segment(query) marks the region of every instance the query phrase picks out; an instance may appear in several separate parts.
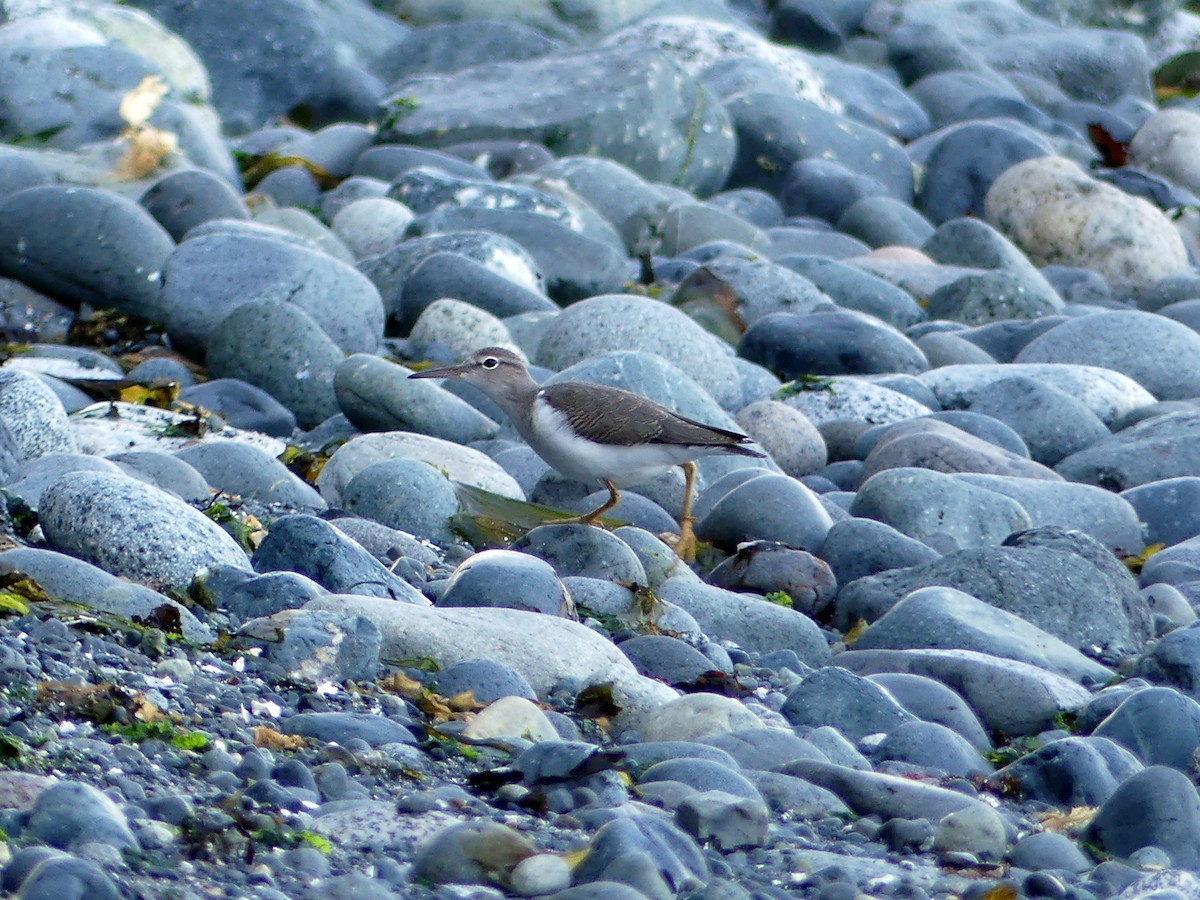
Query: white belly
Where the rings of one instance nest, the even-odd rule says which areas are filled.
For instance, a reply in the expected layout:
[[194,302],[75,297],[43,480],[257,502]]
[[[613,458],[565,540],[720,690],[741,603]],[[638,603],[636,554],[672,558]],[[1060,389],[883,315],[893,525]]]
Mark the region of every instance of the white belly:
[[574,480],[589,482],[606,479],[621,487],[636,485],[687,461],[720,450],[664,444],[646,444],[633,446],[599,445],[578,438],[568,426],[565,417],[539,397],[535,402],[533,414],[534,429],[537,435],[536,442],[530,441],[536,452],[557,471]]

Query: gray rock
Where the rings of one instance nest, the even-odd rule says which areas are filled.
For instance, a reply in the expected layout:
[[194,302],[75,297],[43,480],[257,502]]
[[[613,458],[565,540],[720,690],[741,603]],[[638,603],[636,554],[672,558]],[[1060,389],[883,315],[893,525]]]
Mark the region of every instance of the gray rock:
[[1093,732],[1093,736],[1108,738],[1134,752],[1146,765],[1164,765],[1187,771],[1194,753],[1200,744],[1200,703],[1173,688],[1155,687],[1135,692],[1125,699]]
[[193,466],[213,488],[265,503],[277,504],[291,508],[313,508],[324,511],[326,503],[315,490],[296,476],[279,461],[256,447],[231,441],[209,441],[177,452],[177,457]]
[[191,228],[214,219],[250,219],[250,214],[242,198],[227,181],[206,169],[177,169],[157,181],[139,198],[139,202],[169,234],[174,241],[179,242]]
[[35,580],[54,598],[131,619],[155,621],[155,610],[168,606],[178,612],[182,634],[186,639],[200,643],[210,642],[215,637],[209,628],[196,619],[194,614],[184,606],[142,585],[130,583],[68,554],[34,548],[18,547],[0,553],[0,573],[21,572]]
[[[1150,632],[1146,606],[1130,576],[1115,566],[1102,568],[1069,547],[1015,546],[958,550],[924,565],[867,577],[842,587],[838,601],[838,622],[845,628],[861,617],[871,621],[911,591],[933,585],[956,588],[999,609],[1013,613],[1075,647],[1100,647],[1117,657],[1138,650]],[[1085,546],[1106,554],[1106,550],[1090,542]]]
[[863,480],[882,470],[904,467],[919,467],[941,472],[979,472],[987,474],[1016,476],[1054,481],[1060,480],[1053,470],[936,419],[925,418],[910,422],[899,423],[890,428],[864,461]]
[[[807,314],[828,303],[830,299],[809,280],[791,269],[765,259],[730,255],[722,255],[708,261],[681,281],[671,299],[672,304],[686,309],[693,304],[701,310],[719,296],[722,304],[733,305],[733,310],[723,309],[726,318],[732,314],[745,326],[750,326],[769,315],[780,313]],[[736,240],[736,236],[720,235],[724,240]]]
[[868,478],[859,489],[849,509],[852,515],[884,522],[909,537],[919,540],[937,550],[948,552],[961,549],[999,544],[1012,533],[1033,525],[1029,515],[1017,501],[933,470],[920,468],[887,468]]
[[550,564],[536,557],[508,550],[487,550],[470,557],[458,566],[447,581],[438,602],[438,607],[507,607],[558,616],[574,617],[574,606],[569,593]]
[[1200,473],[1200,452],[1193,436],[1200,432],[1200,411],[1185,410],[1166,413],[1142,420],[1063,459],[1054,469],[1068,480],[1097,485],[1108,490],[1120,491],[1169,478],[1191,476]]
[[960,322],[970,325],[980,325],[997,321],[1038,318],[1059,313],[1062,308],[1061,301],[1031,294],[1018,276],[1002,271],[992,271],[979,274],[965,275],[935,291],[929,301],[930,316]]
[[1025,869],[1035,871],[1047,869],[1077,873],[1086,872],[1092,868],[1092,863],[1075,842],[1065,835],[1051,831],[1043,831],[1030,834],[1023,837],[1013,845],[1010,856],[1013,865]]
[[819,428],[826,423],[836,421],[852,421],[868,423],[872,425],[898,423],[914,417],[926,415],[931,412],[929,407],[896,390],[856,378],[832,376],[811,382],[802,380],[783,385],[777,397],[790,406],[802,412]]
[[626,295],[603,295],[574,303],[554,318],[546,330],[537,350],[536,362],[559,371],[599,353],[615,350],[640,350],[658,354],[691,377],[725,408],[740,399],[739,380],[725,345],[681,312],[653,299]]
[[890,649],[900,650],[926,648],[975,650],[992,656],[1022,661],[1087,684],[1106,683],[1114,674],[1103,666],[1093,662],[1071,647],[1019,617],[1001,610],[956,589],[943,587],[925,587],[907,594],[864,632],[854,646],[857,650]]
[[830,652],[824,636],[812,620],[800,613],[751,595],[737,593],[680,577],[666,579],[654,593],[658,598],[679,607],[693,616],[705,633],[733,642],[748,652],[767,653],[782,649],[792,649],[807,665],[820,666],[828,662]]
[[246,553],[220,526],[175,496],[124,475],[92,472],[66,473],[44,492],[39,518],[49,544],[87,560],[116,575],[185,590],[201,567],[223,563],[247,569]]
[[892,327],[861,313],[837,310],[823,310],[807,314],[789,313],[772,313],[754,321],[742,336],[738,346],[738,354],[789,379],[805,375],[846,375],[892,373],[918,373],[928,369],[928,363],[921,352],[906,338]]
[[481,262],[459,253],[442,252],[429,255],[416,264],[403,284],[403,297],[397,317],[402,328],[409,329],[427,306],[441,298],[452,297],[480,308],[500,318],[532,312],[555,313],[560,308],[545,295],[515,280],[498,273]]
[[124,474],[144,481],[178,496],[187,502],[207,501],[211,496],[210,486],[196,469],[174,455],[152,451],[136,450],[110,454],[105,458],[117,464]]
[[939,680],[962,695],[979,716],[985,727],[1013,736],[1036,733],[1051,727],[1060,713],[1078,711],[1089,699],[1089,693],[1076,682],[1018,661],[1001,659],[967,650],[872,650],[844,652],[837,656],[837,665],[864,675],[892,672],[922,675]]
[[707,580],[715,586],[736,591],[746,591],[765,595],[780,591],[785,592],[791,600],[792,608],[811,616],[820,616],[833,601],[837,591],[837,582],[830,567],[820,559],[806,551],[793,549],[783,545],[765,542],[757,542],[740,546],[737,553],[723,561],[709,573]]
[[761,798],[751,784],[734,768],[730,768],[708,759],[687,757],[658,762],[643,771],[639,777],[639,785],[665,781],[674,781],[689,785],[699,791],[721,790],[731,795],[761,802]]
[[910,568],[938,559],[939,553],[927,544],[902,533],[887,523],[865,518],[854,518],[834,523],[816,554],[829,565],[839,585],[844,586],[860,578],[894,569]]
[[984,804],[979,801],[958,792],[904,778],[853,769],[838,765],[811,760],[798,760],[787,767],[789,773],[832,791],[844,800],[853,811],[861,815],[877,814],[886,820],[897,816],[925,818],[936,822],[950,813]]
[[1145,540],[1147,544],[1161,543],[1169,547],[1200,534],[1200,518],[1196,517],[1200,509],[1200,476],[1181,476],[1143,484],[1123,491],[1119,496],[1130,504],[1145,528]]
[[1135,755],[1114,741],[1101,736],[1073,736],[1053,741],[1030,752],[996,772],[990,780],[995,784],[1015,784],[1022,796],[1046,803],[1069,807],[1084,806],[1098,806],[1106,801],[1120,785],[1144,767]]
[[220,415],[231,425],[237,428],[254,431],[277,437],[290,437],[296,427],[296,416],[267,392],[244,381],[234,378],[216,378],[201,384],[185,387],[180,393],[180,399],[213,411]]
[[535,701],[537,695],[522,675],[510,666],[496,660],[486,659],[461,661],[438,673],[435,682],[436,690],[445,697],[452,697],[470,691],[478,702],[486,704],[505,696],[516,696]]
[[833,523],[829,514],[810,490],[797,480],[784,475],[767,473],[750,479],[725,494],[696,523],[696,536],[721,546],[734,547],[744,542],[757,540],[776,541],[795,548],[812,550],[820,546]]
[[647,583],[645,571],[632,549],[617,537],[605,531],[579,524],[542,525],[531,530],[512,544],[512,549],[541,558],[549,562],[559,577],[578,576],[600,578],[624,585],[643,585]]
[[368,466],[356,474],[342,491],[342,505],[348,511],[391,528],[442,544],[452,543],[458,538],[449,520],[460,512],[460,504],[452,482],[434,467],[418,459],[398,458],[378,462]]
[[268,617],[283,610],[297,609],[309,600],[329,593],[324,588],[306,576],[293,572],[272,572],[260,575],[243,569],[225,565],[211,566],[198,575],[193,587],[196,595],[211,602],[213,606],[241,620],[259,617]]
[[877,684],[841,668],[829,666],[806,676],[788,696],[780,711],[793,725],[817,727],[831,725],[848,738],[856,741],[870,734],[891,732],[906,722],[917,720]]
[[113,801],[93,786],[75,781],[62,781],[43,791],[38,797],[30,814],[27,830],[36,839],[56,847],[67,849],[86,843],[104,843],[118,850],[139,850],[139,842],[132,832],[122,811]]
[[99,308],[117,306],[125,312],[157,320],[159,289],[163,271],[175,245],[165,230],[141,206],[110,191],[75,186],[45,185],[15,193],[0,205],[0,274],[72,303],[86,303]]
[[235,642],[240,646],[248,645],[262,648],[266,658],[283,669],[289,679],[308,684],[369,680],[375,677],[378,668],[381,637],[378,627],[370,620],[362,616],[346,616],[333,612],[309,610],[290,610],[276,614],[267,619],[257,619],[246,622],[239,631]]
[[740,731],[727,732],[702,738],[702,743],[717,747],[729,753],[744,770],[773,770],[796,759],[813,759],[828,761],[828,757],[812,743],[787,730],[776,728],[757,728]]
[[704,675],[714,669],[713,663],[702,653],[680,640],[665,635],[648,634],[636,636],[619,644],[621,650],[631,661],[640,673],[672,685],[690,685],[698,683]]
[[1120,497],[1094,486],[994,475],[963,473],[953,476],[958,480],[1000,493],[1018,502],[1030,517],[1034,528],[1053,526],[1075,530],[1088,535],[1107,548],[1135,554],[1143,547],[1142,526],[1136,511]]
[[960,735],[979,753],[987,753],[992,747],[992,743],[983,728],[978,717],[970,708],[959,694],[940,682],[924,676],[900,673],[879,673],[867,677],[884,688],[906,709],[923,722],[940,724]]
[[283,733],[305,736],[322,742],[344,744],[351,739],[359,739],[374,747],[395,743],[416,744],[416,738],[403,721],[372,714],[345,712],[304,712],[291,716],[281,724]]
[[210,372],[217,377],[239,377],[264,390],[290,410],[303,427],[313,427],[339,411],[332,383],[334,373],[344,354],[310,316],[295,304],[276,299],[264,299],[242,304],[218,323],[208,336],[207,359]]
[[684,831],[703,843],[711,841],[722,850],[764,846],[767,842],[769,823],[769,811],[764,801],[736,797],[721,790],[707,791],[685,798],[676,810],[676,822]]
[[[656,229],[661,236],[660,252],[666,257],[677,257],[715,240],[724,240],[760,250],[766,250],[770,243],[765,233],[759,228],[732,213],[701,203],[682,202],[673,204],[659,222]],[[730,258],[722,258],[713,262],[723,262]]]
[[994,417],[1012,427],[1024,440],[1034,460],[1048,466],[1053,466],[1072,453],[1082,450],[1109,435],[1108,428],[1083,402],[1061,390],[1032,378],[1018,376],[993,382],[986,391],[980,392],[970,404],[969,410]]
[[19,466],[11,478],[1,479],[5,490],[36,512],[39,507],[42,494],[48,486],[65,473],[85,471],[121,474],[122,470],[115,464],[103,458],[75,453],[50,452],[38,456]]
[[837,219],[835,226],[839,232],[858,238],[868,245],[877,248],[892,246],[919,248],[934,232],[934,226],[919,212],[907,203],[882,194],[862,198],[854,203]]
[[[592,839],[588,856],[575,871],[575,879],[582,884],[596,881],[617,861],[635,854],[648,856],[652,872],[657,874],[656,881],[670,893],[696,889],[709,880],[709,865],[694,840],[669,822],[647,815],[635,814],[610,820],[599,828]],[[559,894],[560,900],[572,890],[579,890],[574,888]],[[622,895],[611,900],[627,900]]]
[[463,444],[487,439],[495,435],[498,425],[464,401],[442,390],[430,381],[408,380],[412,370],[377,357],[364,354],[355,354],[340,364],[334,374],[334,387],[340,407],[349,420],[362,431],[382,431],[411,430]]
[[12,443],[10,450],[16,455],[31,459],[49,452],[72,453],[76,451],[76,442],[71,434],[66,412],[51,389],[33,375],[10,369],[0,370],[0,416],[6,428],[6,436]]
[[1161,766],[1153,766],[1127,779],[1103,805],[1089,827],[1088,836],[1104,849],[1118,856],[1127,857],[1139,849],[1154,846],[1166,851],[1172,865],[1193,870],[1200,866],[1200,853],[1197,848],[1200,837],[1200,799],[1194,786],[1183,773]]
[[850,813],[849,807],[833,792],[797,777],[777,772],[751,770],[744,773],[745,777],[755,786],[772,812],[778,815],[785,812],[807,818],[821,818],[828,815],[845,815]]
[[[727,117],[706,91],[664,57],[640,49],[602,48],[516,62],[502,62],[437,79],[412,79],[396,84],[381,106],[380,140],[422,145],[485,138],[521,139],[542,143],[552,136],[556,151],[565,155],[592,151],[627,165],[649,180],[673,183],[705,195],[723,184],[732,159],[734,139]],[[498,101],[510,111],[503,125],[492,124],[490,109]]]
[[780,265],[786,266],[804,276],[842,307],[871,315],[897,328],[905,328],[925,319],[926,315],[911,295],[892,284],[857,268],[836,261],[825,256],[788,254],[775,260]]
[[828,463],[827,449],[822,435],[802,412],[774,399],[761,399],[743,406],[736,415],[737,426],[755,440],[785,474],[796,478],[814,473]]

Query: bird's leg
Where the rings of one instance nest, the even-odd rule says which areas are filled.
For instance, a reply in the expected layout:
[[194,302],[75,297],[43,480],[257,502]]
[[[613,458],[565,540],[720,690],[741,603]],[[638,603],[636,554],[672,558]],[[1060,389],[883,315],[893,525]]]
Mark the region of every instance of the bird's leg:
[[617,487],[609,480],[605,479],[604,483],[609,491],[610,495],[609,499],[598,508],[580,518],[580,522],[584,524],[593,525],[604,514],[608,512],[616,506],[620,501],[620,493]]
[[590,525],[596,525],[598,519],[616,506],[620,500],[620,493],[616,486],[610,481],[605,478],[604,483],[610,494],[609,499],[596,509],[586,514],[550,520],[543,524],[571,524],[576,523]]
[[689,461],[680,465],[685,474],[685,490],[680,520],[680,534],[674,548],[677,555],[686,562],[694,561],[697,547],[697,543],[693,528],[695,520],[692,511],[695,483],[697,475],[697,467],[694,461]]

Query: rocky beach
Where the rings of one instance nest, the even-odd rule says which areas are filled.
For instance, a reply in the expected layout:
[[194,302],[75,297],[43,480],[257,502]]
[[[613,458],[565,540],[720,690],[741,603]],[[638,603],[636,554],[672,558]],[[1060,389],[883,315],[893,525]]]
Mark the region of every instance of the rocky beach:
[[[533,896],[553,900],[1200,900],[1200,9],[1173,0],[0,0],[0,894],[24,900],[490,900]],[[599,527],[564,520],[599,507],[609,492],[551,469],[492,400],[466,383],[408,376],[460,362],[482,346],[510,350],[543,386],[575,380],[628,389],[700,423],[749,436],[760,453],[698,459],[695,561],[675,554],[686,481],[679,468],[627,489]]]

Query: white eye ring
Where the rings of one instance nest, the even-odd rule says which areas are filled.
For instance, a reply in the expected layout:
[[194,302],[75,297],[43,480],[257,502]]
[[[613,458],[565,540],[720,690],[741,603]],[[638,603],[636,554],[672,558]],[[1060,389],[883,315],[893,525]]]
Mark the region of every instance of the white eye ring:
[[499,364],[499,359],[490,356],[483,359],[481,362],[482,367],[486,369],[495,369]]

